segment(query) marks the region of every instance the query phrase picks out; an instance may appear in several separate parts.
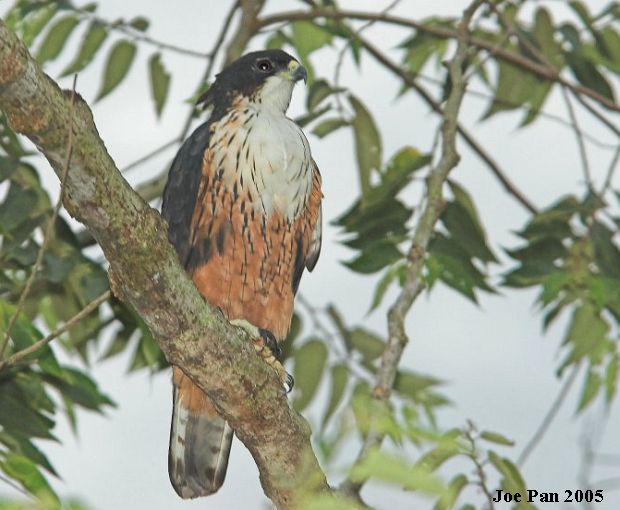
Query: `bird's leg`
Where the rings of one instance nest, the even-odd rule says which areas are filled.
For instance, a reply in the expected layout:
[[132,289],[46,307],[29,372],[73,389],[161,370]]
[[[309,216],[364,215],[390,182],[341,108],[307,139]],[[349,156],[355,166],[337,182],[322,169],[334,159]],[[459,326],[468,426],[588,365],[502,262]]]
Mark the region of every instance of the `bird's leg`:
[[272,333],[266,329],[260,328],[243,319],[234,319],[229,322],[235,326],[240,328],[247,332],[251,337],[256,351],[266,362],[270,366],[276,371],[287,393],[291,391],[294,385],[294,380],[292,376],[288,374],[279,360],[282,354],[282,351],[278,344],[276,339]]

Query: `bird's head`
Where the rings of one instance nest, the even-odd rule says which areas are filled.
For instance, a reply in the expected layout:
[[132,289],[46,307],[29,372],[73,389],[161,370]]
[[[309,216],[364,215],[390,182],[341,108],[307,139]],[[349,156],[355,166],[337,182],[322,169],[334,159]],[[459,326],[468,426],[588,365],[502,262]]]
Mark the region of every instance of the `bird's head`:
[[289,105],[295,83],[300,80],[307,81],[307,71],[296,59],[282,50],[275,49],[248,53],[228,66],[218,74],[215,81],[198,102],[214,108],[213,115],[221,115],[233,105],[235,100],[246,99],[263,108],[285,113]]

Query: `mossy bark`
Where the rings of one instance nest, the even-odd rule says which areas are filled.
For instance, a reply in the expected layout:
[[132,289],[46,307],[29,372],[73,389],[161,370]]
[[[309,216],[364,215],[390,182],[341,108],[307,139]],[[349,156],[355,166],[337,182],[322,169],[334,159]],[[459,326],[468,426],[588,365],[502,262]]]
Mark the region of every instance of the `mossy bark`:
[[70,128],[73,132],[73,152],[67,172],[64,204],[68,212],[87,227],[100,245],[110,265],[111,286],[117,295],[131,304],[148,325],[170,363],[178,366],[216,402],[218,409],[236,431],[238,437],[247,446],[256,462],[265,494],[280,508],[292,508],[302,493],[329,490],[310,444],[310,430],[305,420],[291,409],[275,374],[255,353],[247,337],[223,319],[220,313],[206,303],[181,268],[173,248],[167,241],[166,226],[159,213],[142,200],[121,175],[99,136],[89,106],[77,94],[72,104],[72,92],[62,91],[54,81],[43,73],[21,41],[0,21],[0,108],[6,115],[12,128],[32,140],[59,176],[63,176]]

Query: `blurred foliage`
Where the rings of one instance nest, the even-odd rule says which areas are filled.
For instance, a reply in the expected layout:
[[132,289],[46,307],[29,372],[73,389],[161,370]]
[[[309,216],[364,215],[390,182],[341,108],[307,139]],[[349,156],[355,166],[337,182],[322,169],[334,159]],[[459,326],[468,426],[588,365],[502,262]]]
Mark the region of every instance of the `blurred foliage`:
[[[472,424],[448,431],[438,424],[437,411],[450,403],[439,379],[400,366],[389,401],[374,398],[372,389],[387,337],[361,324],[349,324],[334,304],[318,308],[302,301],[283,349],[297,380],[291,403],[301,413],[311,406],[321,408],[313,423],[315,444],[324,466],[335,465],[342,449],[365,439],[371,431],[386,435],[390,447],[372,450],[347,473],[353,482],[373,479],[405,491],[417,491],[433,499],[434,510],[475,509],[473,488],[497,480],[503,490],[524,492],[527,486],[510,450],[514,443],[498,432],[480,431]],[[502,249],[487,234],[472,194],[454,179],[446,182],[441,216],[425,258],[422,276],[430,293],[439,282],[476,304],[481,291],[498,294],[504,289],[536,288],[544,330],[563,316],[568,318],[557,374],[561,376],[569,367],[585,366],[585,376],[576,410],[583,411],[598,398],[611,405],[618,389],[620,299],[619,196],[609,185],[598,192],[586,181],[582,197],[565,196],[530,217],[517,233],[520,245]],[[385,155],[380,124],[365,99],[323,74],[316,56],[341,48],[367,78],[364,46],[355,25],[348,20],[292,21],[264,34],[264,46],[292,50],[308,70],[307,112],[296,121],[319,139],[348,131],[355,146],[354,160],[358,170],[359,196],[333,221],[352,257],[342,263],[354,273],[376,276],[369,298],[369,313],[385,309],[389,294],[403,285],[409,250],[426,178],[438,151],[407,146]],[[144,323],[131,308],[113,298],[44,348],[9,369],[0,370],[0,472],[39,500],[35,504],[0,501],[0,508],[85,508],[78,502],[61,503],[47,479],[57,472],[38,446],[42,440],[56,441],[53,431],[58,414],[65,414],[75,430],[77,408],[101,412],[114,404],[88,375],[88,369],[59,363],[57,353],[78,357],[82,367],[131,350],[129,370],[162,368],[167,365]],[[598,13],[591,13],[585,1],[568,1],[574,17],[556,22],[546,1],[523,10],[527,0],[494,3],[474,30],[470,70],[486,90],[487,102],[481,123],[507,111],[523,112],[520,128],[539,120],[548,97],[559,85],[532,70],[541,65],[590,93],[589,97],[600,104],[617,99],[615,87],[620,71],[620,5],[613,1]],[[165,109],[172,77],[167,51],[186,52],[150,39],[147,17],[109,21],[98,16],[95,2],[79,6],[69,1],[17,0],[4,18],[44,67],[62,61],[61,77],[95,68],[101,77],[96,101],[120,91],[138,62],[146,61],[150,98],[157,116]],[[40,250],[42,233],[52,214],[52,202],[39,180],[40,163],[0,117],[0,343]],[[60,326],[108,288],[105,262],[81,241],[67,221],[59,217],[28,297],[16,320],[4,358],[27,347]],[[415,77],[432,70],[443,81],[444,96],[451,85],[441,64],[451,46],[457,19],[435,17],[419,21],[419,28],[405,28],[398,49],[403,69]],[[359,504],[326,495],[303,502],[306,509],[355,509]],[[418,92],[404,83],[397,98]],[[529,509],[533,506],[522,502],[514,508]]]

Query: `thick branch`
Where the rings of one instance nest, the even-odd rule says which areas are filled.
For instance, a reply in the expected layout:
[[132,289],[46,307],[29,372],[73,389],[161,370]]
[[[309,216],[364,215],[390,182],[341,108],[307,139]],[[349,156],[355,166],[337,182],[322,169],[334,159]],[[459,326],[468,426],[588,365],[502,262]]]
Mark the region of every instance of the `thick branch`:
[[[484,0],[475,0],[465,12],[463,19],[459,24],[459,33],[458,44],[455,55],[448,65],[452,86],[443,113],[441,156],[438,162],[430,171],[427,179],[425,204],[415,229],[411,246],[408,255],[408,263],[401,291],[388,313],[388,337],[387,344],[382,356],[372,396],[380,401],[389,399],[403,353],[409,340],[405,328],[405,320],[412,305],[424,287],[424,281],[422,275],[426,253],[438,220],[444,207],[443,186],[451,170],[457,166],[460,159],[456,146],[458,127],[458,117],[466,86],[466,78],[463,71],[469,48],[469,25],[474,14]],[[381,446],[384,434],[373,431],[372,427],[365,440],[357,461],[364,458],[371,449]],[[347,480],[341,488],[346,494],[354,495],[358,494],[364,482]]]
[[175,252],[167,240],[165,224],[158,213],[142,200],[122,177],[98,135],[90,109],[82,99],[77,96],[74,108],[70,108],[70,93],[64,92],[43,72],[16,36],[0,20],[0,108],[6,115],[13,129],[31,139],[48,160],[57,174],[61,174],[68,137],[68,125],[72,128],[74,150],[67,174],[64,204],[70,214],[86,225],[101,246],[110,264],[110,278],[113,291],[131,304],[146,322],[167,358],[173,364],[180,367],[217,403],[218,411],[227,419],[256,461],[265,494],[280,508],[291,508],[302,490],[327,491],[328,486],[310,445],[310,430],[304,419],[291,410],[275,374],[256,354],[248,338],[222,318],[221,314],[205,303],[179,264]]

